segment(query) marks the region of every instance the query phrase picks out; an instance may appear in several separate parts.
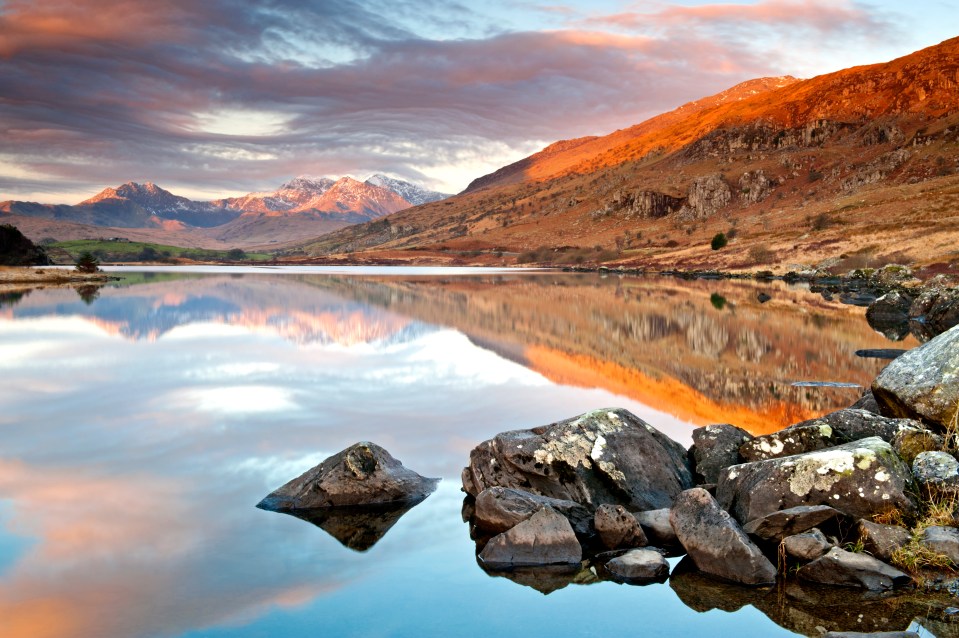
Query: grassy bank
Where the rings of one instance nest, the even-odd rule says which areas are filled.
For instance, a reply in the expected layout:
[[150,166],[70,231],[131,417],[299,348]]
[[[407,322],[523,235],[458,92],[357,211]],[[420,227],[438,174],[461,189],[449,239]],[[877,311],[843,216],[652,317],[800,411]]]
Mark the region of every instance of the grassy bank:
[[102,262],[160,262],[172,260],[188,260],[202,262],[266,261],[273,258],[268,253],[246,252],[240,249],[222,250],[182,247],[152,243],[109,240],[73,240],[52,243],[44,247],[57,264],[72,264],[81,253],[90,252]]

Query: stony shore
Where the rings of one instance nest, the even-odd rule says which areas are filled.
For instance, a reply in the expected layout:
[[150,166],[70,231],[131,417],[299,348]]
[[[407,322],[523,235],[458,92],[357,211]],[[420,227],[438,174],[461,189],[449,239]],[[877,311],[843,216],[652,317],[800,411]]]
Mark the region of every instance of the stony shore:
[[83,273],[72,269],[62,268],[30,267],[0,267],[0,290],[16,289],[26,287],[68,286],[98,284],[102,284],[119,278],[102,272],[96,273]]

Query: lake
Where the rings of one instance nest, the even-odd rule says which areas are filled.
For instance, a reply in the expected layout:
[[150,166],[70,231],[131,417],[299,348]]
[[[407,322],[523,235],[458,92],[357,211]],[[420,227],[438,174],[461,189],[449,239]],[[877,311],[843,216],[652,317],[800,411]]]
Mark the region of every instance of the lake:
[[[867,386],[886,361],[856,356],[860,349],[913,347],[912,337],[895,345],[867,327],[863,311],[779,282],[703,281],[561,273],[361,268],[123,268],[120,281],[105,287],[0,293],[0,636],[62,638],[326,636],[736,635],[741,636],[813,635],[830,601],[859,593],[755,592],[678,572],[668,584],[637,587],[599,580],[594,572],[488,574],[480,568],[461,511],[460,473],[473,446],[501,431],[542,425],[600,407],[623,406],[686,446],[696,426],[728,421],[760,434],[854,403],[862,387],[796,386],[807,381]],[[328,456],[360,440],[373,440],[418,473],[443,479],[438,489],[360,553],[309,522],[254,507],[263,496]]]

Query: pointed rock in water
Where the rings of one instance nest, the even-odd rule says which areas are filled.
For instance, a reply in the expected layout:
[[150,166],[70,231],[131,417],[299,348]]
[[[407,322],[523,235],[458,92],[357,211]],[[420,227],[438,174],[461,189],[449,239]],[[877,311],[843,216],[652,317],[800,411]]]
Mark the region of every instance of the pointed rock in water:
[[670,511],[670,521],[679,541],[698,568],[704,572],[734,582],[749,585],[762,585],[773,584],[776,579],[776,569],[742,530],[734,519],[720,507],[712,496],[700,487],[681,492]]
[[647,510],[670,506],[675,496],[693,484],[684,447],[627,411],[620,409],[602,409],[544,427],[502,433],[474,448],[470,456],[470,465],[462,472],[464,490],[474,497],[487,488],[497,486],[515,488],[550,497],[573,501],[594,509],[604,503],[622,504],[630,511]]
[[370,442],[360,442],[327,459],[299,477],[290,481],[264,498],[257,506],[263,509],[279,511],[348,506],[377,505],[420,501],[434,491],[439,479],[426,478],[406,468],[383,448]]
[[876,436],[810,453],[732,466],[722,473],[717,489],[717,501],[739,521],[748,522],[780,510],[803,505],[828,505],[846,514],[864,519],[896,509],[912,513],[917,508],[910,492],[914,487],[911,471],[886,442]]
[[908,575],[867,554],[849,552],[835,546],[823,556],[799,569],[798,574],[800,578],[812,582],[825,584],[864,588],[873,591],[884,591],[909,584],[912,580]]
[[959,419],[959,330],[959,326],[955,326],[927,343],[906,353],[889,364],[879,375],[873,383],[872,390],[883,414],[888,416],[918,419],[945,430]]
[[573,564],[579,563],[582,559],[582,549],[568,520],[547,506],[539,510],[536,514],[507,531],[491,539],[478,556],[490,568],[518,566]]
[[567,518],[577,534],[588,535],[591,531],[592,515],[588,509],[574,502],[546,497],[511,488],[493,487],[485,490],[476,497],[472,519],[478,528],[491,532],[498,533],[504,532],[530,517],[547,505]]
[[422,499],[397,504],[349,506],[286,510],[282,512],[311,523],[322,529],[346,547],[358,552],[365,552],[374,546],[399,520],[404,515],[419,503]]
[[693,464],[697,481],[701,484],[706,483],[716,483],[720,472],[726,468],[740,463],[739,448],[754,437],[748,432],[730,424],[716,424],[694,429],[692,435],[693,445],[688,452]]

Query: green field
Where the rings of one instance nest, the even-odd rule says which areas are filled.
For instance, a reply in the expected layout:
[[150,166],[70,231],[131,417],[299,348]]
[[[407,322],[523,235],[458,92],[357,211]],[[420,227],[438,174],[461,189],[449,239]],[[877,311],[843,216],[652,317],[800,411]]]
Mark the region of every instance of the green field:
[[100,259],[101,263],[122,262],[162,262],[177,259],[186,259],[204,262],[214,261],[219,262],[234,262],[263,261],[272,259],[272,255],[265,253],[244,252],[239,249],[227,250],[214,250],[182,247],[150,243],[100,240],[74,240],[52,243],[44,247],[54,260],[63,263],[73,263],[82,252],[90,252]]

